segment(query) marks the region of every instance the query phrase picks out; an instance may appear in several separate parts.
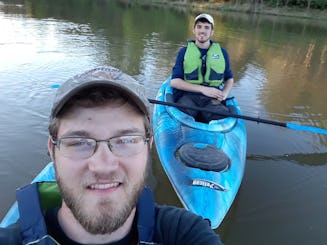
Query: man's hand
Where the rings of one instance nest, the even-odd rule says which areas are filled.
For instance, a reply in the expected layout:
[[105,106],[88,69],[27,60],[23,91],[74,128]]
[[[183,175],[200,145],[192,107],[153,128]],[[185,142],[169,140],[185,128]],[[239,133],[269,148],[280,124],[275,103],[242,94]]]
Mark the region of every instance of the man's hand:
[[202,86],[201,91],[201,93],[205,95],[206,96],[216,99],[219,101],[222,101],[226,99],[228,94],[225,92],[218,89],[214,87],[212,87]]
[[203,94],[204,95],[217,100],[221,102],[222,101],[226,99],[232,87],[234,82],[233,78],[228,79],[224,84],[224,89],[222,90],[217,89],[219,88],[205,86],[197,84],[193,84],[185,81],[184,80],[179,78],[175,78],[170,81],[170,85],[175,88],[178,89],[191,92],[199,92]]

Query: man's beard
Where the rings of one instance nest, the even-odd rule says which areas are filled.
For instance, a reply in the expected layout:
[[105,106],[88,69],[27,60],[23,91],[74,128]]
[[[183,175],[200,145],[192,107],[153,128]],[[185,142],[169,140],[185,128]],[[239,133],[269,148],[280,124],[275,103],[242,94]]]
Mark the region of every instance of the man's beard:
[[87,212],[88,207],[86,203],[82,201],[83,197],[72,193],[73,191],[68,188],[58,178],[58,184],[60,189],[62,193],[62,197],[66,204],[69,209],[70,209],[74,216],[86,231],[92,234],[109,234],[113,232],[119,228],[124,224],[131,213],[132,210],[136,205],[140,193],[143,189],[143,184],[141,185],[134,186],[132,190],[128,196],[128,200],[121,203],[119,209],[115,208],[110,200],[105,200],[99,201],[96,206],[92,208],[97,210],[91,210],[91,212]]
[[[148,156],[148,161],[145,172],[139,182],[129,190],[129,193],[126,193],[127,199],[121,203],[118,207],[110,200],[100,200],[95,207],[87,207],[85,201],[83,201],[83,193],[77,193],[66,184],[64,182],[60,177],[60,173],[56,172],[58,185],[62,195],[62,198],[76,219],[86,231],[92,234],[110,234],[122,226],[126,221],[137,204],[140,194],[143,190],[147,176],[150,164]],[[95,210],[90,210],[90,208],[97,209]]]
[[203,44],[209,41],[211,39],[207,38],[205,39],[197,39],[197,40],[199,43]]
[[206,35],[208,34],[202,33],[197,33],[199,34],[195,34],[195,38],[197,42],[201,43],[205,43],[209,41],[210,40],[210,36]]

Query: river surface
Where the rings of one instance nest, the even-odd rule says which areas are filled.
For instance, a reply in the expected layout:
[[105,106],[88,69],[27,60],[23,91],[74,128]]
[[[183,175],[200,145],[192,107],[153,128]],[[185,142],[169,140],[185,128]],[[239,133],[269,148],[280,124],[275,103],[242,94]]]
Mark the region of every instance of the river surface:
[[[21,1],[0,1],[0,219],[15,199],[15,188],[26,184],[50,161],[46,150],[48,116],[55,91],[52,87],[85,70],[102,65],[112,65],[132,75],[147,88],[147,96],[153,99],[161,84],[170,74],[178,49],[185,44],[185,40],[193,38],[192,31],[194,14],[186,11],[154,7],[142,7],[118,1],[78,0],[21,0]],[[239,193],[224,221],[217,231],[225,243],[230,245],[327,244],[327,138],[323,135],[246,121],[248,137],[246,170]],[[235,82],[233,93],[245,115],[327,129],[326,89],[327,85],[327,23],[316,20],[311,20],[254,15],[213,13],[216,24],[214,38],[229,51]],[[155,192],[157,203],[181,206],[154,152],[153,176],[149,181]]]

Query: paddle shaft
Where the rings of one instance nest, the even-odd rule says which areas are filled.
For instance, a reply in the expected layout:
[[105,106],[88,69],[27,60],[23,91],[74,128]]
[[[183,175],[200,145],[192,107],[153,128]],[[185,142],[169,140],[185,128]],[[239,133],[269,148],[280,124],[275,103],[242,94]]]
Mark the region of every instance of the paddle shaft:
[[278,122],[279,121],[274,121],[258,118],[248,116],[237,114],[230,113],[216,112],[212,112],[212,111],[205,108],[198,107],[194,106],[181,105],[181,104],[169,102],[161,101],[150,99],[148,99],[149,102],[154,104],[158,104],[180,108],[195,110],[204,112],[213,113],[217,114],[222,116],[229,117],[237,118],[262,123],[270,124],[283,127],[286,127],[286,123]]
[[325,129],[308,126],[303,126],[295,124],[287,123],[276,121],[253,117],[231,113],[211,112],[213,111],[204,108],[193,106],[182,105],[177,103],[162,101],[150,99],[148,99],[149,102],[153,104],[158,104],[167,106],[171,106],[179,108],[183,108],[188,109],[200,111],[204,112],[215,113],[222,116],[229,117],[237,118],[255,122],[273,125],[292,129],[296,130],[300,130],[312,132],[316,133],[325,134],[327,135],[327,130]]

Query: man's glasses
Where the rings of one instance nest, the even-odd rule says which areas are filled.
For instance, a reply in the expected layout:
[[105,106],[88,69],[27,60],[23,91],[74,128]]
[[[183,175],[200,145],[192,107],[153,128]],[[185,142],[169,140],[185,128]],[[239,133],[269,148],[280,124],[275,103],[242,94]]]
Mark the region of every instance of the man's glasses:
[[75,159],[86,159],[90,157],[96,152],[97,146],[99,142],[106,142],[111,152],[115,155],[121,157],[126,157],[135,155],[139,153],[144,149],[144,145],[148,142],[150,138],[140,135],[126,135],[114,137],[106,140],[97,140],[92,138],[78,137],[64,137],[57,139],[51,139],[53,144],[56,146],[62,155],[68,158]]

